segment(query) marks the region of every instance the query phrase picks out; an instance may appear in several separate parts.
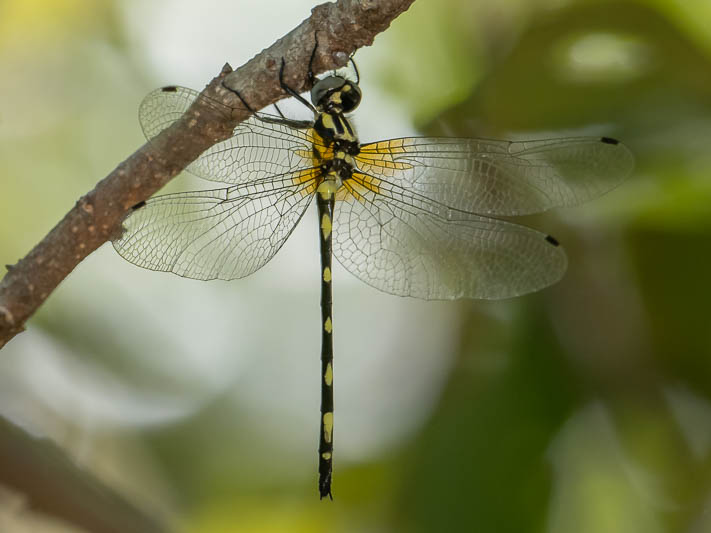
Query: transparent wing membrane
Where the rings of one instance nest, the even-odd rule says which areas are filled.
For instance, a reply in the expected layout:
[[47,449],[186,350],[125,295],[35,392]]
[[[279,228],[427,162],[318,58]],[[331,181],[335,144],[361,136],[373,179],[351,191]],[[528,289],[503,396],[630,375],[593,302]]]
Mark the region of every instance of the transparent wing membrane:
[[520,215],[541,212],[551,208],[577,205],[596,197],[616,187],[630,174],[633,167],[633,157],[627,148],[613,139],[603,138],[576,137],[570,138],[517,142],[476,139],[441,138],[406,138],[383,141],[364,145],[356,159],[359,167],[366,173],[385,178],[405,189],[425,196],[435,201],[457,209],[483,215]]
[[158,196],[133,212],[124,222],[125,230],[121,238],[112,243],[119,254],[130,262],[147,269],[170,272],[184,277],[203,280],[217,279],[228,280],[244,277],[264,266],[282,246],[305,211],[315,191],[316,170],[302,172],[299,176],[274,177],[224,189],[190,192]]
[[[351,272],[365,282],[388,293],[427,299],[480,298],[506,298],[538,290],[559,280],[566,268],[565,254],[555,241],[540,232],[491,217],[526,214],[582,203],[615,188],[631,171],[634,159],[628,149],[613,139],[581,137],[519,142],[476,139],[424,138],[394,139],[362,145],[352,177],[345,180],[337,195],[333,243],[335,256]],[[138,266],[198,279],[232,279],[246,276],[264,265],[280,248],[304,212],[322,176],[319,165],[335,156],[313,129],[297,129],[277,117],[269,116],[268,123],[253,117],[237,126],[232,137],[204,152],[187,170],[203,178],[235,185],[227,189],[158,196],[126,218],[124,236],[114,244],[121,255]],[[139,109],[141,125],[149,140],[181,117],[200,94],[179,86],[150,92]],[[232,109],[208,98],[204,102],[227,114]]]
[[349,196],[336,204],[334,239],[334,255],[347,270],[366,283],[382,291],[401,296],[410,296],[429,300],[465,298],[500,299],[520,295],[543,288],[559,280],[566,269],[567,261],[563,250],[546,235],[523,226],[454,210],[392,184],[358,173],[349,184]]
[[[298,130],[282,124],[264,122],[252,117],[236,126],[232,137],[209,148],[195,161],[187,167],[188,171],[203,179],[231,184],[245,183],[269,175],[283,174],[313,165],[312,148],[314,143],[320,146],[318,139],[306,131]],[[143,101],[139,110],[139,119],[145,136],[150,140],[181,117],[199,96],[197,91],[181,87],[169,87],[170,90],[160,89],[151,92]],[[204,99],[212,106],[227,114],[231,112],[230,108],[214,100]],[[260,113],[262,117],[280,118]]]
[[[314,110],[315,122],[289,120],[260,113],[235,127],[232,137],[211,147],[186,169],[202,178],[227,184],[226,188],[158,196],[135,207],[125,220],[123,235],[113,243],[120,256],[141,267],[201,280],[243,278],[264,266],[281,248],[315,196],[317,200],[321,267],[321,410],[318,454],[320,498],[331,497],[333,446],[333,387],[332,256],[363,282],[389,294],[435,300],[466,298],[503,299],[539,290],[558,281],[566,271],[567,257],[555,239],[541,232],[497,218],[541,212],[551,208],[577,205],[611,190],[630,174],[634,160],[628,149],[613,139],[580,137],[522,142],[448,138],[401,138],[360,145],[345,114],[359,105],[361,93],[357,83],[334,74],[315,80],[309,64],[309,78],[314,82],[311,105],[283,82],[284,60],[279,74],[283,90]],[[168,87],[151,92],[140,105],[139,118],[145,135],[150,140],[185,115],[186,124],[207,106],[230,117],[234,109],[183,87]],[[200,106],[190,110],[198,97]]]

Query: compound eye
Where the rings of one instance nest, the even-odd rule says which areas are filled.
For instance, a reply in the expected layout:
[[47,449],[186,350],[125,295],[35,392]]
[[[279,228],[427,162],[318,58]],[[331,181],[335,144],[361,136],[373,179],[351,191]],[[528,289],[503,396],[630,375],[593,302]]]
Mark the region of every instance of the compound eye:
[[324,105],[330,93],[339,88],[343,85],[343,79],[339,77],[331,76],[317,81],[311,90],[311,100],[314,105],[318,107]]
[[347,113],[354,110],[359,104],[361,100],[361,92],[359,87],[355,84],[349,81],[347,81],[340,90],[342,107],[343,112]]

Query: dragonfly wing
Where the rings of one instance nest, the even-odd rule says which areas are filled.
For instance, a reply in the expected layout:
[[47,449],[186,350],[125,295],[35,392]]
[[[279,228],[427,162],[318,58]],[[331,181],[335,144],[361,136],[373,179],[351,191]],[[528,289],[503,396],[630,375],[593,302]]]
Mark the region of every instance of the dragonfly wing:
[[347,189],[336,206],[333,247],[335,256],[344,267],[367,284],[388,293],[425,299],[448,299],[467,298],[500,299],[521,295],[541,289],[559,280],[567,267],[566,255],[552,238],[529,228],[499,220],[453,210],[397,186],[356,172],[343,186]]
[[612,138],[574,137],[557,139],[517,142],[476,139],[446,138],[409,138],[395,139],[364,145],[357,159],[358,167],[366,173],[383,178],[403,188],[454,208],[483,215],[520,215],[541,212],[554,207],[574,206],[601,195],[617,186],[630,174],[635,161],[629,149]]
[[[186,169],[193,174],[207,180],[231,184],[241,184],[268,175],[282,174],[302,168],[313,166],[312,151],[312,143],[319,141],[307,130],[299,130],[284,124],[266,123],[253,117],[237,125],[232,137],[212,146]],[[150,140],[180,118],[198,97],[203,98],[210,105],[229,115],[232,109],[219,102],[200,96],[198,92],[187,88],[174,86],[153,91],[146,96],[139,109],[139,119],[146,138]]]
[[189,278],[204,280],[217,279],[229,280],[244,277],[256,271],[269,261],[284,243],[305,211],[316,187],[315,180],[318,170],[312,169],[295,176],[271,177],[249,184],[223,189],[170,194],[153,198],[132,212],[124,222],[125,232],[113,244],[118,253],[128,261],[147,269],[170,272]]

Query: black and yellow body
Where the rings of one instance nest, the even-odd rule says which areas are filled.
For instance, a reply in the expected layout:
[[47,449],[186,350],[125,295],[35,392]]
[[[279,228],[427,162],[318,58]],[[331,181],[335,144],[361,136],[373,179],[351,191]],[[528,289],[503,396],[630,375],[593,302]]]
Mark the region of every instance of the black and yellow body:
[[[356,277],[384,293],[428,300],[505,299],[537,291],[560,280],[568,262],[561,246],[549,235],[507,220],[511,217],[539,213],[555,207],[575,206],[613,189],[631,173],[634,158],[624,145],[608,137],[576,137],[512,142],[487,139],[404,137],[361,144],[347,116],[362,100],[358,82],[334,74],[317,81],[309,68],[309,78],[313,83],[310,102],[283,83],[284,61],[279,75],[283,89],[313,111],[313,120],[297,120],[259,113],[236,127],[233,136],[205,151],[188,169],[203,179],[228,184],[220,188],[167,194],[138,203],[123,222],[124,230],[113,246],[127,260],[141,267],[201,280],[242,278],[256,272],[278,252],[315,198],[318,210],[321,269],[321,412],[318,454],[320,497],[331,497],[334,444],[332,257]],[[196,101],[230,117],[234,109],[186,88],[171,86],[150,93],[141,105],[139,115],[146,138],[152,139],[192,109]]]
[[336,75],[317,80],[309,70],[309,77],[313,83],[310,103],[283,82],[283,61],[280,76],[282,88],[314,112],[314,121],[289,120],[280,113],[281,118],[265,117],[251,109],[238,92],[231,89],[254,114],[262,122],[281,124],[296,129],[307,129],[305,138],[311,139],[310,155],[298,149],[297,153],[312,164],[311,168],[306,168],[294,174],[294,184],[308,184],[305,194],[315,193],[318,212],[321,267],[321,307],[322,321],[320,434],[318,451],[319,463],[319,493],[321,498],[328,497],[332,499],[331,488],[333,468],[333,438],[334,416],[333,373],[332,264],[333,249],[332,235],[336,198],[344,198],[344,190],[353,195],[357,194],[353,188],[376,190],[371,182],[364,183],[354,178],[357,172],[356,157],[360,154],[361,148],[353,126],[345,115],[355,109],[361,101],[361,92],[358,83]]
[[[331,489],[333,466],[333,437],[334,415],[333,372],[332,265],[332,234],[336,193],[352,176],[355,164],[353,157],[359,153],[360,147],[353,127],[343,113],[352,110],[360,100],[360,91],[350,82],[340,77],[332,76],[318,82],[312,91],[316,113],[312,132],[321,142],[313,147],[314,163],[321,169],[322,175],[316,191],[316,200],[318,211],[321,266],[321,313],[322,323],[321,376],[321,411],[319,447],[319,493],[321,498],[332,498]],[[319,146],[326,147],[326,151],[319,151]]]
[[319,491],[321,498],[328,496],[332,498],[330,490],[332,477],[333,439],[333,418],[334,406],[333,383],[333,328],[332,305],[332,265],[332,227],[335,199],[335,181],[332,175],[326,177],[317,190],[317,201],[319,223],[321,267],[321,317],[322,337],[321,360],[321,413],[319,446],[318,450],[319,458]]

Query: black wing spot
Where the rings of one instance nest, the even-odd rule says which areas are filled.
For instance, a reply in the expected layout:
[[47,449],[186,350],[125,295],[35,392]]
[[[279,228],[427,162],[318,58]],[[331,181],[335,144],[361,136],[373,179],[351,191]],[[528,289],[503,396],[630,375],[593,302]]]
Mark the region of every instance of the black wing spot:
[[545,240],[554,246],[556,246],[556,247],[560,245],[559,241],[554,238],[553,236],[549,235],[548,234],[545,238]]
[[166,86],[161,89],[163,93],[164,92],[177,92],[177,86]]
[[133,206],[132,209],[134,211],[139,209],[145,206],[146,205],[146,201],[141,201]]
[[607,137],[603,137],[599,140],[601,140],[601,142],[608,144],[615,145],[619,144],[619,141],[613,138]]

